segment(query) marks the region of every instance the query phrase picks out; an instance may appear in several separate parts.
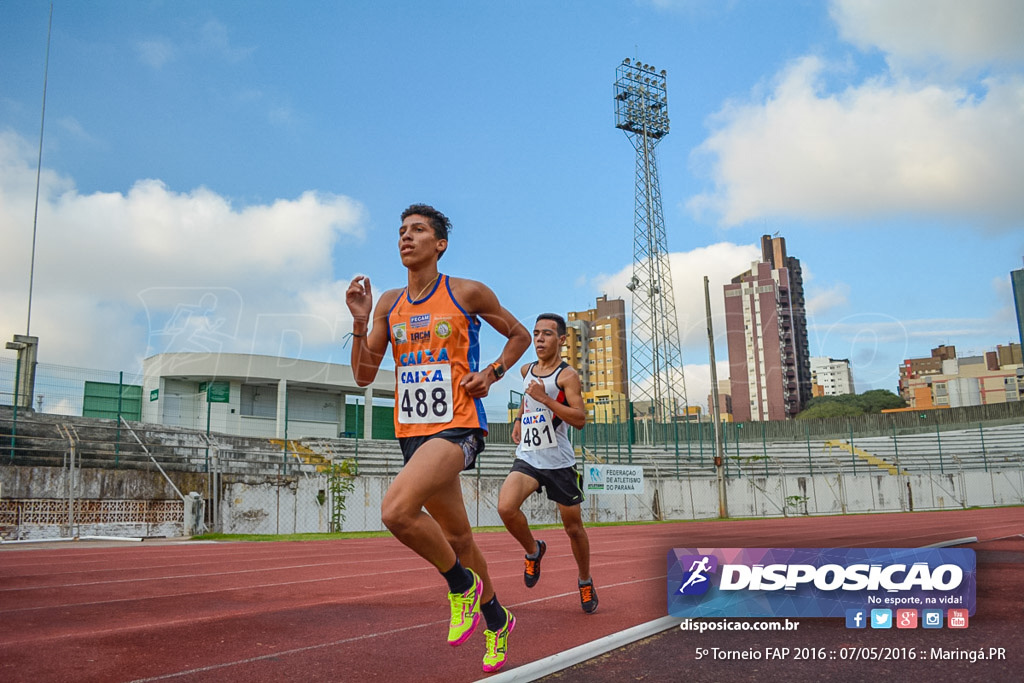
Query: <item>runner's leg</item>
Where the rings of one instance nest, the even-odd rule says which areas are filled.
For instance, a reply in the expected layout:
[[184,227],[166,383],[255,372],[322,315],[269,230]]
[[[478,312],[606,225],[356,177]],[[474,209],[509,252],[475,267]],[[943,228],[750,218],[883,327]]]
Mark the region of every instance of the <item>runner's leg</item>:
[[574,557],[577,563],[580,580],[590,580],[590,552],[589,539],[581,518],[581,505],[566,506],[561,504],[557,504],[562,520],[564,528],[569,538]]
[[537,480],[521,472],[515,471],[509,473],[499,493],[498,512],[507,530],[522,546],[527,554],[534,554],[538,551],[538,547],[530,529],[528,520],[521,510],[522,505],[528,497],[538,489],[539,484]]
[[[456,475],[440,486],[424,504],[430,516],[436,521],[446,543],[464,566],[476,572],[483,582],[482,604],[493,598],[494,592],[486,562],[473,537],[462,494],[460,478]],[[456,454],[461,464],[464,458],[461,446],[441,439],[433,439],[427,444],[436,444]]]
[[459,474],[464,466],[464,457],[461,447],[440,438],[427,440],[400,471],[385,494],[381,511],[383,523],[398,540],[436,567],[442,573],[454,567],[457,553],[437,519],[423,510],[427,502],[443,491],[451,495],[453,481],[458,492],[457,504],[465,517],[460,488],[458,488]]

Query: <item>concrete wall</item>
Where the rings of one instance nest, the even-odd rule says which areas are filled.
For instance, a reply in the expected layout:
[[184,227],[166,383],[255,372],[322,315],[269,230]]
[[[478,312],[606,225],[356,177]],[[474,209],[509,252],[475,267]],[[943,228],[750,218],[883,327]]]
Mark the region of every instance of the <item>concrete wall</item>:
[[[747,477],[727,480],[726,491],[729,517],[776,517],[800,515],[827,515],[950,509],[1024,504],[1024,472],[1019,470],[923,475],[820,475],[800,477]],[[316,493],[325,485],[309,478],[290,483],[236,484],[228,487],[220,507],[225,533],[278,533],[327,532],[329,521],[329,503],[319,506]],[[717,481],[710,476],[684,479],[645,480],[645,491],[643,495],[602,494],[589,496],[583,505],[584,519],[591,522],[615,522],[663,519],[706,519],[718,517]],[[344,531],[382,531],[380,504],[391,478],[357,477],[355,489],[346,498]],[[464,476],[462,480],[463,497],[472,526],[503,526],[496,509],[502,478]],[[529,497],[522,509],[532,524],[559,524],[556,507],[541,494]]]
[[[1024,504],[1024,471],[1018,469],[892,476],[884,474],[746,477],[725,480],[728,511],[730,517],[773,517],[966,508]],[[330,525],[330,497],[326,477],[301,474],[292,477],[226,478],[220,487],[218,517],[224,533],[271,534],[328,532]],[[603,494],[589,496],[582,506],[584,519],[591,522],[617,522],[662,519],[716,519],[719,507],[716,479],[709,477],[658,480],[648,477],[643,495]],[[384,531],[380,518],[380,504],[392,478],[380,476],[358,476],[353,491],[346,495],[343,531]],[[67,498],[66,472],[52,468],[24,468],[0,467],[0,477],[5,503],[31,490],[33,497]],[[102,497],[100,492],[145,494],[167,498],[167,489],[149,473],[134,471],[82,471],[79,498]],[[463,476],[462,488],[469,521],[475,526],[502,526],[496,508],[502,477]],[[524,504],[524,512],[533,524],[559,524],[555,505],[541,495],[533,495]],[[21,538],[63,535],[59,525],[49,529],[36,528],[22,531]],[[120,535],[126,530],[113,525],[109,528],[93,527],[87,533],[99,535]],[[205,474],[181,478],[182,485],[198,488]],[[180,535],[180,528],[140,534],[137,529],[130,535]],[[322,491],[326,500],[317,500]]]

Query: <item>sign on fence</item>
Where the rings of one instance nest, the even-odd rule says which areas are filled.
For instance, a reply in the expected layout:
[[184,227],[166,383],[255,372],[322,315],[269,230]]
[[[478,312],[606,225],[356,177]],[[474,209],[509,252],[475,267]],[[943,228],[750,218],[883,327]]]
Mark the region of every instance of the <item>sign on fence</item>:
[[586,465],[585,480],[586,493],[621,493],[642,494],[644,490],[643,468],[639,466],[601,465],[592,464]]
[[199,388],[201,393],[206,392],[207,403],[226,403],[230,402],[230,383],[226,381],[213,381],[201,383]]

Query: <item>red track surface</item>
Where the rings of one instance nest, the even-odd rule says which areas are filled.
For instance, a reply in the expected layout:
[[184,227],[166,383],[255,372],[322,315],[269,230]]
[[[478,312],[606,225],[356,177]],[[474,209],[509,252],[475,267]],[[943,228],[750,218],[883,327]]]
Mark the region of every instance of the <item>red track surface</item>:
[[[479,665],[483,652],[482,627],[459,649],[446,646],[447,603],[444,584],[436,572],[392,538],[293,543],[139,544],[92,548],[83,543],[48,546],[6,546],[0,554],[0,681],[122,681],[145,680],[212,681],[473,681],[484,677]],[[478,535],[501,601],[515,612],[519,624],[510,639],[509,669],[666,615],[666,552],[673,547],[914,547],[970,536],[988,540],[1024,534],[1024,507],[989,510],[591,528],[593,572],[601,603],[597,614],[585,615],[579,608],[574,564],[564,532],[556,528],[537,533],[549,543],[541,581],[533,590],[522,586],[522,551],[506,533]],[[983,619],[982,599],[1000,604],[1006,618],[1021,621],[1020,566],[982,574],[983,558],[979,552],[979,613],[971,624]],[[1024,636],[1017,635],[1012,653],[1020,670]],[[828,620],[832,635],[850,640],[847,629]],[[1017,586],[1016,592],[998,592],[1002,580]],[[737,675],[713,668],[711,679]],[[677,677],[684,676],[678,668],[661,668]]]

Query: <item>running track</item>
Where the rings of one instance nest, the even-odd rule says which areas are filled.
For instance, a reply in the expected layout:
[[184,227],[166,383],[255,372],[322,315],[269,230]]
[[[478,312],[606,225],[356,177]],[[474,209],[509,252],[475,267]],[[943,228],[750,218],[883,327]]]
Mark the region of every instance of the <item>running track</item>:
[[[4,547],[0,554],[0,680],[7,681],[333,681],[474,681],[482,678],[483,626],[459,649],[446,646],[447,603],[444,584],[436,572],[391,537],[296,543],[141,543],[91,548],[87,542]],[[575,567],[565,534],[558,528],[538,532],[549,544],[540,583],[531,590],[522,585],[522,551],[505,532],[477,535],[502,601],[514,611],[519,623],[510,640],[509,674],[519,666],[665,616],[666,552],[674,547],[916,547],[974,535],[985,542],[1024,534],[1024,507],[980,510],[591,528],[593,574],[602,604],[595,615],[581,612],[575,585]],[[979,555],[979,615],[983,599],[990,599],[1021,625],[1021,565],[1011,573],[992,573],[989,584]],[[1018,627],[1011,642],[990,644],[1008,647],[1020,670],[1024,641]],[[607,658],[602,670],[591,665],[586,681],[620,680],[624,670],[604,680],[597,671],[614,672],[614,661]],[[691,672],[693,658],[679,659],[679,630],[660,639]],[[1001,594],[993,581],[1016,581],[1015,591]],[[820,619],[842,638],[847,629]],[[681,675],[674,665],[659,670]],[[807,670],[819,677],[820,665]],[[718,668],[708,681],[726,672]]]

